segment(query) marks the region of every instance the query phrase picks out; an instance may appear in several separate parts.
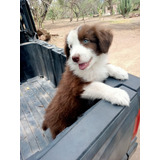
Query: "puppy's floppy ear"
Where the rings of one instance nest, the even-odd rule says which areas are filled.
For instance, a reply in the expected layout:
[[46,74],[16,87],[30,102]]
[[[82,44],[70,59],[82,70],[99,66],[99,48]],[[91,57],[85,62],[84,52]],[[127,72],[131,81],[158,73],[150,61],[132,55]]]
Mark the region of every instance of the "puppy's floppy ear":
[[70,53],[70,48],[68,46],[67,42],[67,38],[68,34],[65,39],[64,52],[66,55],[68,60]]
[[113,35],[111,31],[109,30],[102,29],[100,28],[96,28],[96,36],[98,39],[98,46],[99,44],[98,48],[100,53],[107,53],[111,45],[113,39]]

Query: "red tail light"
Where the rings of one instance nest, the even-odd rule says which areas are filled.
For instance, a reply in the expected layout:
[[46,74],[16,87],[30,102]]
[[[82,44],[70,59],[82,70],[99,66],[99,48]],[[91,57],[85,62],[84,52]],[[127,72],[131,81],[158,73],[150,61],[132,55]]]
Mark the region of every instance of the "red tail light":
[[140,121],[140,108],[137,115],[138,116],[136,116],[134,128],[133,132],[132,139],[136,136],[138,129]]

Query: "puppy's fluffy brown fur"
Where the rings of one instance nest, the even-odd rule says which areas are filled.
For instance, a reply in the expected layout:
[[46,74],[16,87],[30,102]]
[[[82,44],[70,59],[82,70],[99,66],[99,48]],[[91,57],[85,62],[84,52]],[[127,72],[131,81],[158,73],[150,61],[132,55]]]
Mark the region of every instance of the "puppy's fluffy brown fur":
[[89,84],[89,82],[85,82],[81,80],[81,79],[74,75],[72,71],[70,71],[68,66],[67,66],[65,71],[59,84],[57,92],[55,96],[51,102],[46,110],[45,119],[43,123],[42,127],[45,131],[48,128],[50,128],[52,135],[53,138],[55,138],[58,133],[59,133],[68,126],[69,126],[74,122],[76,121],[77,117],[89,108],[87,101],[84,99],[80,98],[80,95],[83,91],[83,87],[88,84]]

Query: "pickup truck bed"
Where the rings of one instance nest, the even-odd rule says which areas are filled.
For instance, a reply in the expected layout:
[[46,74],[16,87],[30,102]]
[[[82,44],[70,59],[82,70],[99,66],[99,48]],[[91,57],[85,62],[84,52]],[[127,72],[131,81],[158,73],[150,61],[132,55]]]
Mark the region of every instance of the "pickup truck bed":
[[21,123],[21,149],[20,151],[22,160],[28,159],[29,160],[74,160],[78,159],[85,160],[101,160],[105,159],[110,160],[127,160],[137,147],[136,138],[132,139],[135,121],[137,115],[139,110],[139,94],[140,90],[139,83],[139,78],[129,74],[129,80],[123,81],[116,80],[112,78],[108,78],[104,83],[114,87],[119,87],[127,91],[130,97],[131,101],[130,107],[115,106],[108,102],[103,100],[91,101],[91,108],[84,113],[77,121],[58,135],[53,141],[49,129],[45,133],[41,128],[42,123],[45,110],[54,95],[61,76],[64,71],[65,57],[63,53],[63,50],[39,40],[34,40],[34,41],[21,44],[21,83],[20,87],[21,93],[20,97],[21,103]]
[[[21,101],[21,115],[20,113],[21,120],[20,124],[21,134],[21,159],[24,160],[47,147],[52,141],[53,141],[49,130],[45,132],[41,129],[41,125],[43,120],[43,117],[45,112],[45,108],[46,108],[53,97],[55,93],[56,89],[52,82],[43,77],[37,77],[31,78],[26,81],[26,82],[22,83],[20,87],[21,93],[20,99]],[[96,155],[93,159],[93,160],[97,160],[104,151],[108,141],[106,141],[101,148],[101,149]],[[119,106],[116,110],[120,112],[117,112],[117,116],[125,109]],[[135,96],[135,92],[133,91],[129,91],[130,97],[134,97]],[[131,133],[132,131],[132,126],[128,129]],[[120,87],[126,90],[128,89],[124,87],[123,87]],[[126,138],[125,134],[124,136],[120,135],[126,139]],[[119,81],[115,80],[115,84],[114,85]],[[133,147],[136,147],[135,143]],[[119,127],[115,130],[117,131]],[[123,121],[120,123],[123,123],[124,119]],[[111,83],[110,79],[109,80]]]
[[[57,139],[53,141],[49,129],[45,133],[41,128],[41,126],[46,108],[53,97],[56,91],[55,87],[52,82],[43,77],[37,77],[39,76],[29,79],[25,82],[21,84],[20,88],[21,92],[20,101],[21,99],[21,117],[20,127],[21,131],[21,140],[20,138],[21,146],[21,159],[24,160],[30,157],[30,156],[35,159],[31,156],[38,152],[48,147],[52,147],[57,143]],[[125,117],[125,112],[126,114],[128,109],[121,107],[109,108],[113,105],[109,105],[108,107],[104,106],[109,102],[101,101],[99,102],[99,107],[95,109],[96,104],[94,107],[94,114],[98,114],[99,111],[101,115],[100,117],[96,116],[94,120],[95,127],[92,125],[92,129],[99,132],[99,129],[97,131],[95,121],[99,127],[100,123],[102,128],[108,123],[108,129],[106,130],[111,130],[112,127],[110,125],[114,122],[110,121],[113,117],[117,122],[117,127],[108,140],[103,144],[101,148],[93,158],[93,160],[98,160],[106,150],[106,146],[110,144],[117,144],[109,141],[111,140],[116,141],[116,139],[119,141],[125,142],[125,140],[129,142],[127,137],[132,133],[134,124],[133,122],[129,129],[125,128],[129,120],[126,119],[133,119],[135,115],[132,110],[132,117],[125,118],[121,117],[120,119],[120,113]],[[132,99],[136,95],[134,91],[130,91],[126,87],[122,86],[121,88],[125,89],[129,94]],[[103,118],[97,122],[96,122],[99,118],[104,116],[106,113],[106,120],[101,125]],[[134,144],[132,141],[132,149],[135,149],[137,145],[134,139]],[[123,130],[129,130],[124,135]],[[51,157],[56,156],[56,150]],[[109,78],[109,82],[111,83],[113,79]],[[68,128],[70,128],[69,130],[76,125],[75,124]],[[117,135],[118,130],[123,131]],[[117,79],[112,84],[116,85]],[[77,141],[77,145],[81,145],[81,143]],[[60,135],[58,139],[61,139],[63,136]],[[67,133],[65,129],[63,135]],[[112,146],[111,148],[116,148],[116,146]],[[82,122],[82,118],[78,121]],[[84,132],[85,134],[89,134],[88,132]],[[90,134],[86,136],[94,136]],[[123,144],[119,143],[124,148]],[[57,157],[58,160],[62,158]],[[124,126],[124,120],[126,124]],[[94,118],[95,115],[92,113]],[[110,152],[109,150],[105,152]],[[121,126],[123,123],[123,127]],[[61,155],[62,153],[57,155]],[[59,150],[60,153],[60,147]]]

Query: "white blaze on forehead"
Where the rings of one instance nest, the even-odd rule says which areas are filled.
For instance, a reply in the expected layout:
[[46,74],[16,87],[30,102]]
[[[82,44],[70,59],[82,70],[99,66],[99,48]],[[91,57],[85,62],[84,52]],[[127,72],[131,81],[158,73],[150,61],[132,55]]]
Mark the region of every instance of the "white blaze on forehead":
[[[67,41],[68,45],[75,44],[79,44],[78,35],[78,33],[77,29],[75,30],[70,31],[69,35],[68,33]],[[70,47],[70,46],[69,45],[69,47]]]
[[[70,49],[70,57],[71,57],[78,54],[80,58],[80,62],[82,63],[87,62],[91,59],[93,51],[91,48],[87,48],[81,44],[78,38],[78,30],[79,26],[77,29],[70,31],[70,33],[68,35],[67,39],[67,43]],[[72,44],[72,48],[71,46]]]

